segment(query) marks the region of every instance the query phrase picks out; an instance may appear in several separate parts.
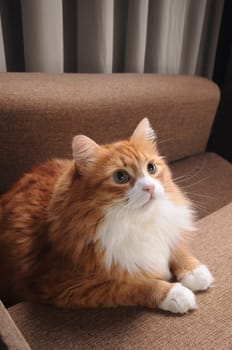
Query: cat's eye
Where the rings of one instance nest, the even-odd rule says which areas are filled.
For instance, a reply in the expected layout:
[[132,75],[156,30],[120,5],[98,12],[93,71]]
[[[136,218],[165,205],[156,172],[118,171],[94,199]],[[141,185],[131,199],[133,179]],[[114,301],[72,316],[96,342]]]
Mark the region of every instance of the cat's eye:
[[148,162],[147,169],[147,170],[150,174],[154,174],[155,173],[157,169],[156,165],[150,162],[149,164]]
[[113,174],[113,178],[116,183],[119,184],[124,184],[128,182],[129,182],[130,178],[130,176],[127,171],[123,170],[119,170],[117,171]]

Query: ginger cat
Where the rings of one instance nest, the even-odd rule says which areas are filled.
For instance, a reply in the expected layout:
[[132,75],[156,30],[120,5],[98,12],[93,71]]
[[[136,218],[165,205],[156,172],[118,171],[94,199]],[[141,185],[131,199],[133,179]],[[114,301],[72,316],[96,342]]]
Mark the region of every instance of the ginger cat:
[[[73,160],[50,160],[27,173],[14,185],[10,191],[2,196],[0,202],[0,279],[1,289],[8,297],[53,304],[59,307],[69,308],[88,307],[109,307],[129,305],[140,305],[152,308],[158,308],[176,313],[184,313],[197,307],[193,291],[205,290],[212,285],[213,278],[209,270],[188,252],[186,233],[193,230],[193,215],[190,202],[173,181],[168,166],[158,152],[155,133],[147,119],[143,119],[128,140],[106,145],[99,145],[84,135],[73,137]],[[173,274],[178,282],[170,282]]]

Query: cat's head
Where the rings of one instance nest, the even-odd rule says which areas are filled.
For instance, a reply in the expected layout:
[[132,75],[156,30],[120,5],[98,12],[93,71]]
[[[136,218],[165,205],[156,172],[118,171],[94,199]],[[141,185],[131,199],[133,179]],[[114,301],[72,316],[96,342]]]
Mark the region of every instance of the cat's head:
[[94,197],[94,202],[102,206],[119,206],[124,207],[129,210],[144,210],[152,206],[156,201],[165,196],[169,196],[174,202],[181,202],[184,200],[179,190],[174,184],[172,180],[170,171],[165,161],[159,154],[157,148],[156,135],[148,120],[145,117],[138,125],[129,139],[106,145],[99,145],[89,138],[82,135],[75,136],[73,140],[73,156],[80,176],[86,187],[86,196],[90,199]]

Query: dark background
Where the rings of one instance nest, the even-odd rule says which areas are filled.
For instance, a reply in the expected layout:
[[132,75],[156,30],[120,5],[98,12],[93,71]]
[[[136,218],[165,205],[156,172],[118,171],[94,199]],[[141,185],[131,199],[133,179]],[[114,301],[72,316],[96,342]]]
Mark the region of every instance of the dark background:
[[221,98],[217,113],[208,144],[208,150],[216,152],[231,162],[232,162],[232,0],[225,0],[223,13],[217,49],[214,71],[213,79],[219,86],[221,90]]

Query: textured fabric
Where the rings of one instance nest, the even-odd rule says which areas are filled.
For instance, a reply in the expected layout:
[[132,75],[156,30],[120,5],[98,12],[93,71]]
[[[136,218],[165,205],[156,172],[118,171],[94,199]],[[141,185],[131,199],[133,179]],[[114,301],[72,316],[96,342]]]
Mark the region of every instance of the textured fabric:
[[[59,72],[84,72],[91,73],[134,72],[138,73],[149,72],[156,72],[170,74],[195,74],[212,77],[218,34],[219,33],[224,0],[203,0],[199,1],[175,0],[156,1],[142,0],[71,0],[67,1],[57,0],[20,0],[15,1],[1,1],[1,9],[2,27],[0,24],[0,48],[2,46],[4,55],[0,55],[0,69],[5,70],[11,68],[16,68],[19,55],[26,61],[21,64],[20,70],[30,71]],[[12,48],[20,42],[19,49],[14,56]],[[17,30],[14,36],[12,32],[16,22]],[[9,60],[15,60],[13,67],[9,64]],[[4,37],[4,46],[1,43],[2,32]]]
[[4,349],[13,350],[15,349],[20,350],[29,350],[30,348],[28,344],[23,337],[21,333],[16,326],[14,322],[7,311],[6,310],[4,306],[0,300],[0,349],[6,350]]
[[197,294],[198,310],[183,316],[177,316],[167,313],[149,310],[142,308],[128,308],[85,310],[65,311],[46,306],[33,305],[28,303],[22,303],[10,308],[9,312],[31,346],[33,350],[67,349],[80,349],[84,350],[93,349],[134,349],[151,349],[160,350],[167,349],[171,350],[178,349],[188,350],[205,349],[231,349],[232,341],[232,313],[231,309],[232,298],[231,260],[232,242],[232,203],[214,213],[199,221],[199,234],[192,243],[194,254],[208,265],[216,280],[215,287],[206,292]]
[[129,136],[139,121],[145,117],[149,118],[158,135],[161,153],[171,161],[203,152],[206,146],[219,98],[219,91],[216,85],[206,79],[187,76],[171,76],[147,74],[143,75],[131,74],[106,75],[100,74],[87,75],[83,74],[22,74],[1,73],[0,79],[0,193],[4,192],[22,173],[30,167],[52,157],[71,157],[71,140],[74,135],[83,133],[101,143],[109,142]]
[[193,202],[196,212],[198,218],[201,218],[219,209],[223,206],[231,202],[232,202],[232,165],[221,157],[213,153],[203,153],[203,154],[187,158],[176,162],[171,165],[173,176],[176,182]]

